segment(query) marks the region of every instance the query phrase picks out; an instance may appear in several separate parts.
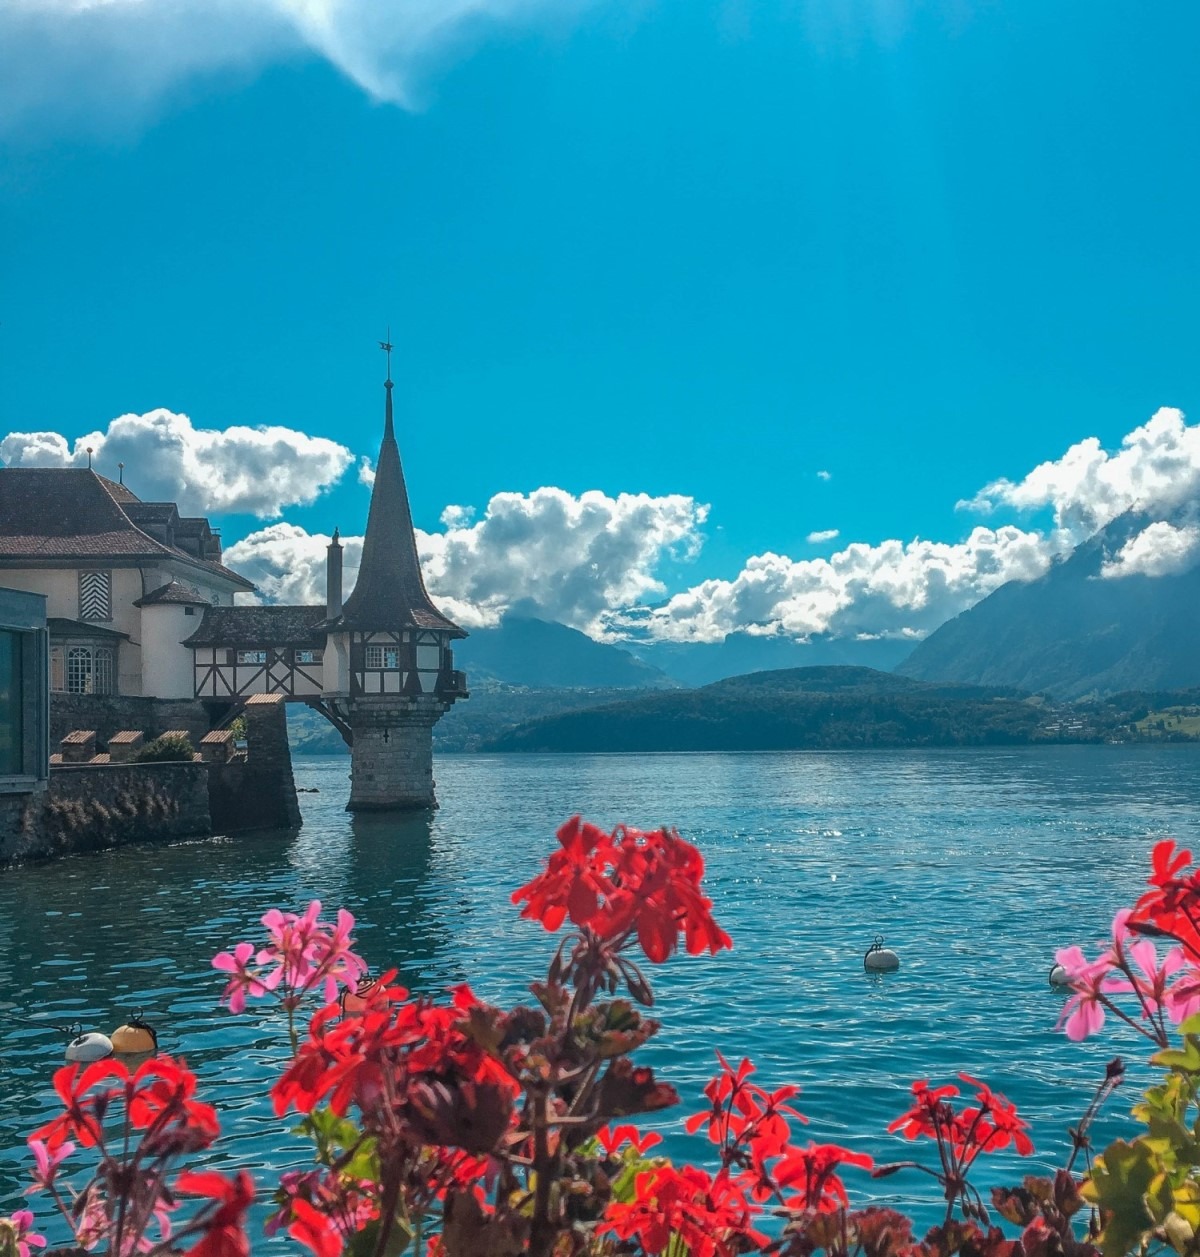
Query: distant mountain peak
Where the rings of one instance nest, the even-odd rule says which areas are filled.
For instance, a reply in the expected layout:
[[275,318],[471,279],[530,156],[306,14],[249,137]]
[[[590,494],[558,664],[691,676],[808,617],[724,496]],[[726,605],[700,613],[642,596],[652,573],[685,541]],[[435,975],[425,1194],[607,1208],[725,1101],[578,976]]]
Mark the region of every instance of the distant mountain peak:
[[455,646],[456,663],[471,676],[490,678],[506,683],[531,687],[633,689],[670,688],[679,684],[660,669],[611,644],[599,642],[579,630],[542,618],[524,609],[508,612],[497,627],[473,630],[469,638]]
[[[1123,513],[1032,582],[1010,582],[930,635],[895,669],[899,675],[921,679],[1012,686],[1065,698],[1133,690],[1176,690],[1200,684],[1200,651],[1197,647],[1196,621],[1200,611],[1200,529],[1190,534],[1197,518],[1197,503],[1188,499],[1165,516],[1135,507]],[[1137,543],[1155,525],[1163,525],[1153,539],[1179,545],[1175,568],[1156,576]]]

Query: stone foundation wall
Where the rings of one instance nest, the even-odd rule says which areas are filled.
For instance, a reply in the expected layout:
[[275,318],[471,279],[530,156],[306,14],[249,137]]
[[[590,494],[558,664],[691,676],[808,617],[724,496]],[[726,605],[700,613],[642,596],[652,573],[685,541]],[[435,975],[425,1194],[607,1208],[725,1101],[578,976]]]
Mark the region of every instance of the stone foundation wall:
[[213,833],[226,833],[238,830],[274,828],[299,828],[301,821],[288,742],[285,701],[279,695],[256,695],[248,699],[243,711],[246,721],[246,753],[227,763],[210,763],[209,788]]
[[198,700],[169,700],[128,696],[99,696],[52,693],[50,704],[50,741],[53,750],[67,733],[77,729],[96,730],[98,744],[105,746],[109,736],[123,730],[140,730],[149,740],[168,730],[186,729],[195,746],[221,715]]
[[445,703],[432,698],[377,698],[356,699],[351,705],[350,720],[353,731],[350,810],[384,810],[437,807],[432,762],[432,727],[447,709]]
[[6,796],[0,802],[0,864],[105,849],[142,841],[168,842],[211,833],[207,765],[200,763],[167,763],[112,766],[68,765],[53,768],[47,789],[34,795]]
[[[142,842],[168,843],[184,838],[267,828],[298,828],[301,822],[288,743],[284,700],[278,695],[260,695],[246,702],[247,751],[226,762],[150,763],[65,763],[52,766],[48,787],[36,794],[0,794],[0,866]],[[171,728],[189,728],[198,745],[210,722],[201,704],[124,698],[83,700],[74,695],[61,713],[65,733],[77,728],[97,729],[99,744],[121,728],[145,729],[149,736]]]

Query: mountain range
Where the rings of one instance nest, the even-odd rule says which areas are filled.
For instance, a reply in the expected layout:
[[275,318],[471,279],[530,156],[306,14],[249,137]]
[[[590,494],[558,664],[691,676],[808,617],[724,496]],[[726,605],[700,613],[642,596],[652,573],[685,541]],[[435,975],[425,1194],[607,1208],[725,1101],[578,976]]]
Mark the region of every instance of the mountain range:
[[[909,678],[1007,686],[1067,699],[1132,690],[1173,690],[1200,684],[1200,567],[1154,576],[1136,574],[1111,577],[1113,561],[1154,519],[1135,510],[1121,515],[1034,581],[1008,583],[931,634],[895,670]],[[1174,517],[1181,524],[1192,517],[1188,507]]]

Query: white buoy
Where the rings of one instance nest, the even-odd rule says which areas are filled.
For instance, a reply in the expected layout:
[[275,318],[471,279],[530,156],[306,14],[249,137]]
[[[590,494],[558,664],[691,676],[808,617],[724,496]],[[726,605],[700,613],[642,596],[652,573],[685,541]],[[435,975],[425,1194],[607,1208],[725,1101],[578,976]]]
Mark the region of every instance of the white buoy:
[[1066,969],[1063,965],[1057,963],[1052,966],[1049,975],[1049,982],[1052,987],[1067,987],[1071,986],[1071,981]]
[[888,972],[897,970],[900,966],[900,961],[896,952],[883,946],[882,936],[876,936],[875,941],[865,954],[864,961],[864,967],[867,971]]
[[113,1046],[111,1040],[101,1033],[92,1032],[80,1035],[69,1042],[64,1053],[68,1062],[91,1063],[113,1055]]

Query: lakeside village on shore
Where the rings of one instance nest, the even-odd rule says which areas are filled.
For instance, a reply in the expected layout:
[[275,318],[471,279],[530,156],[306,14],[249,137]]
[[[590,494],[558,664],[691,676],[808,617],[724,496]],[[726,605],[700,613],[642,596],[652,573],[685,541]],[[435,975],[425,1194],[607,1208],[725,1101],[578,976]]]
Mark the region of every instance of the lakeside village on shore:
[[[155,837],[161,840],[240,829],[297,825],[299,818],[284,716],[285,703],[303,703],[322,715],[351,749],[350,811],[400,810],[435,806],[431,728],[456,700],[467,698],[466,676],[454,667],[451,642],[467,634],[436,609],[424,586],[395,431],[390,370],[385,385],[384,427],[357,582],[343,602],[341,544],[336,529],[327,550],[327,602],[321,606],[236,605],[255,586],[223,563],[220,538],[207,519],[181,516],[174,502],[142,502],[124,482],[124,467],[115,482],[92,469],[0,469],[0,704],[0,864]],[[245,730],[245,749],[238,747],[233,722]]]
[[[424,587],[394,423],[390,365],[385,388],[384,427],[356,585],[343,601],[343,548],[335,528],[327,552],[324,605],[238,605],[255,586],[223,563],[221,537],[206,518],[182,516],[174,502],[143,502],[126,483],[123,465],[114,481],[92,468],[0,468],[0,864],[122,844],[299,825],[286,706],[308,718],[291,724],[302,750],[350,750],[350,811],[433,808],[433,726],[468,692],[466,674],[456,668],[451,643],[468,635],[438,610]],[[870,669],[841,667],[735,677],[696,690],[624,691],[536,691],[484,681],[471,722],[451,721],[442,749],[551,750],[720,750],[1195,740],[1200,734],[1200,692],[1117,695],[1097,702],[1066,704],[1006,689],[936,685]]]

